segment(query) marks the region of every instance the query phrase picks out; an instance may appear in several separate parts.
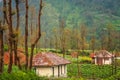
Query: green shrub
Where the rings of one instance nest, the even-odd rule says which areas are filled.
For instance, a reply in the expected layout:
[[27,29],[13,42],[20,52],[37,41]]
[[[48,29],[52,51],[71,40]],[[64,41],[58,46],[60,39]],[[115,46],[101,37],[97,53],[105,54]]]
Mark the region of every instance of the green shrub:
[[8,45],[5,44],[4,47],[4,51],[8,51]]
[[[106,78],[112,75],[112,69],[111,71],[112,67],[110,65],[98,66],[99,65],[89,64],[79,64],[79,66],[80,72],[82,77],[87,79],[88,78],[89,79],[94,78],[101,79]],[[77,64],[73,63],[69,65],[68,66],[68,76],[70,77],[74,77],[78,76],[78,68]]]
[[103,80],[120,80],[120,72],[118,72],[118,73],[109,77]]
[[81,56],[80,63],[91,63],[92,59],[89,57],[83,56],[82,58]]
[[79,51],[80,54],[78,55],[83,56],[89,56],[90,55],[89,51]]
[[14,66],[13,65],[13,69],[11,73],[9,73],[11,74],[7,73],[7,66],[5,66],[4,69],[4,74],[3,72],[0,76],[0,80],[46,80],[48,79],[44,77],[40,77],[36,75],[37,74],[32,71],[23,71],[18,69],[18,67]]
[[0,80],[48,80],[44,77],[40,77],[35,74],[35,73],[30,71],[26,72],[20,71],[16,71],[18,72],[13,72],[9,74],[10,73],[4,72],[4,73],[0,75]]

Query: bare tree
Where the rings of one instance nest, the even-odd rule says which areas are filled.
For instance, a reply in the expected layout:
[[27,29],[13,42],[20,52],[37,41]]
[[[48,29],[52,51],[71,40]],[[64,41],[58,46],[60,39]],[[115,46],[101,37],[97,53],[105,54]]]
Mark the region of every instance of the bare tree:
[[25,18],[25,50],[26,58],[26,62],[25,69],[29,68],[28,67],[28,0],[25,0],[26,11]]
[[4,50],[3,37],[3,33],[4,29],[2,25],[1,24],[1,20],[0,23],[0,75],[3,71],[4,64],[3,66],[4,62],[3,61],[4,54]]
[[87,30],[85,25],[84,24],[80,27],[81,37],[81,44],[82,48],[81,46],[82,52],[84,52],[86,40]]
[[16,6],[16,10],[17,20],[16,31],[16,35],[13,43],[14,45],[14,52],[15,56],[14,60],[15,58],[14,62],[16,66],[17,64],[18,61],[18,66],[20,70],[21,68],[20,61],[17,54],[17,50],[18,46],[17,48],[18,44],[18,34],[20,21],[19,16],[19,0],[15,0]]
[[41,37],[41,17],[43,5],[42,4],[42,0],[40,0],[39,12],[38,17],[38,35],[36,39],[35,38],[35,42],[34,40],[33,43],[31,45],[31,52],[30,61],[30,65],[29,69],[33,68],[32,67],[32,63],[34,50],[35,46],[38,42]]
[[60,25],[60,30],[61,36],[60,34],[61,47],[63,55],[63,58],[65,58],[65,38],[64,33],[65,25],[64,20],[61,20]]
[[92,52],[94,53],[95,49],[95,41],[96,43],[95,35],[92,35],[90,43],[91,45]]
[[12,20],[12,0],[9,0],[8,3],[8,9],[9,7],[8,12],[9,12],[8,17],[8,23],[9,27],[8,25],[9,35],[9,44],[10,56],[8,68],[8,73],[11,73],[12,69],[13,59],[12,61],[13,57],[12,50],[13,42],[14,34],[13,33]]
[[2,26],[5,25],[6,20],[8,22],[7,16],[6,13],[6,0],[3,0],[3,16],[4,14],[3,21],[3,25],[2,25],[2,21],[0,19],[0,74],[3,73],[4,63],[3,59],[4,55],[4,43],[3,45],[4,41],[3,43],[3,37],[4,27],[6,26]]

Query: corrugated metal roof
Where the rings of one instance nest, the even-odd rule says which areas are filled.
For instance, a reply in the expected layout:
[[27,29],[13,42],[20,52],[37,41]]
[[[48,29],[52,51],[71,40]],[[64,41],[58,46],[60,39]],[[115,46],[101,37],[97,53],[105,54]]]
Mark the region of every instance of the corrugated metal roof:
[[41,52],[43,53],[38,53],[38,54],[34,56],[33,61],[33,66],[53,66],[65,64],[69,64],[70,62],[67,60],[59,56],[54,53],[48,52]]

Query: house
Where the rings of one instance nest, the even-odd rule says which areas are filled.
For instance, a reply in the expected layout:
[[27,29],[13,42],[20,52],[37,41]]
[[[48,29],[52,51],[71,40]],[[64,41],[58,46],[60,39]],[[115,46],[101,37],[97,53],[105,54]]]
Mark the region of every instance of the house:
[[43,53],[38,53],[38,54],[34,56],[33,60],[33,64],[32,65],[34,68],[37,75],[41,76],[45,76],[52,77],[50,76],[55,77],[66,77],[67,75],[67,64],[69,64],[71,63],[67,60],[53,53],[49,52],[41,52]]
[[91,54],[90,57],[92,58],[93,64],[94,62],[97,66],[98,65],[111,64],[112,62],[112,58],[113,60],[114,55],[113,55],[109,52],[105,50],[99,50],[101,51],[96,51],[96,52]]

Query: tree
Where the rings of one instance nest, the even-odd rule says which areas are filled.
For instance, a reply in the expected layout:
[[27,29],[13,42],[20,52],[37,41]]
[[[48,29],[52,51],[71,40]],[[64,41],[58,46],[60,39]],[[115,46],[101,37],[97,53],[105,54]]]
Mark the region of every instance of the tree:
[[28,67],[28,0],[25,0],[26,13],[25,16],[25,50],[26,58],[26,62],[25,69],[29,68]]
[[38,42],[41,37],[41,21],[42,9],[43,7],[42,0],[40,0],[39,12],[38,17],[38,33],[37,37],[33,42],[31,45],[31,52],[30,61],[30,65],[29,69],[33,68],[32,67],[32,63],[34,50],[35,46]]
[[79,58],[80,51],[78,50],[81,50],[81,45],[80,47],[81,43],[80,44],[81,39],[80,32],[78,30],[80,29],[76,29],[76,37],[75,35],[76,39],[76,41],[77,45],[76,43],[78,52],[77,59],[77,63],[78,73],[78,77],[82,76],[81,75],[80,71]]
[[[6,0],[3,0],[3,16],[4,14],[3,19],[3,24],[2,26],[2,21],[0,19],[0,74],[3,73],[4,63],[3,59],[4,57],[4,41],[3,43],[4,39],[3,41],[3,35],[5,28],[5,22],[9,23],[8,22],[6,10]],[[3,27],[3,25],[4,25],[4,26]]]
[[9,37],[9,44],[10,56],[8,68],[8,73],[11,73],[12,69],[13,59],[12,61],[13,57],[12,50],[14,35],[13,33],[12,20],[12,0],[9,0],[8,3],[8,23]]
[[116,35],[118,34],[114,34],[114,30],[115,30],[113,26],[111,25],[113,24],[108,24],[106,29],[107,33],[107,50],[110,51],[114,51],[114,50],[116,46],[114,46],[115,44],[114,39],[115,41],[115,35]]
[[86,41],[87,30],[85,25],[83,23],[80,28],[81,38],[81,48],[83,52],[84,52]]
[[92,35],[90,43],[91,45],[92,52],[94,53],[95,49],[95,41],[96,43],[95,35]]
[[64,20],[61,20],[60,25],[60,35],[61,33],[60,37],[61,43],[61,47],[63,55],[63,58],[65,58],[65,41],[64,30],[65,32],[64,28],[65,30],[65,25]]
[[[101,31],[100,36],[99,34],[101,47],[100,49],[104,50],[107,49],[107,39],[106,28],[102,28]],[[101,37],[101,35],[102,35],[102,36]]]
[[20,61],[17,54],[17,50],[18,46],[17,48],[18,44],[18,38],[19,26],[20,22],[19,15],[19,0],[15,0],[16,6],[16,10],[17,20],[16,31],[15,35],[16,33],[16,38],[15,38],[13,43],[14,45],[14,52],[15,58],[14,56],[15,61],[14,59],[14,63],[16,66],[18,61],[18,66],[20,70],[21,68]]
[[54,46],[56,47],[54,47],[57,51],[58,47],[58,32],[57,28],[55,28],[53,29],[54,35],[54,41],[55,39],[54,43],[55,41]]
[[4,54],[4,49],[3,38],[3,34],[4,28],[1,24],[1,20],[0,23],[0,75],[3,71],[3,66],[4,68],[3,62],[4,64],[3,60]]

